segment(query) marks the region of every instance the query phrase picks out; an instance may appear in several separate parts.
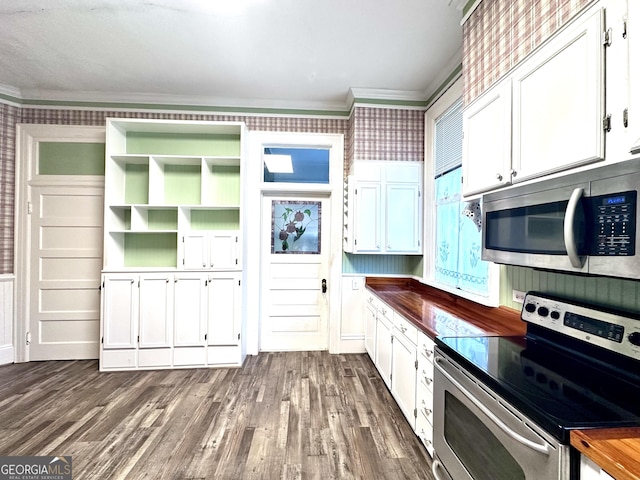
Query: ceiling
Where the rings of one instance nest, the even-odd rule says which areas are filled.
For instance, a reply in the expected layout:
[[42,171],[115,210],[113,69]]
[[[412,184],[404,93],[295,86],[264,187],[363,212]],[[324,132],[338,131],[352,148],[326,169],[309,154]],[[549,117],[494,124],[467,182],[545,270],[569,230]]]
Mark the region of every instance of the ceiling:
[[351,98],[390,98],[420,101],[428,98],[461,61],[461,11],[449,5],[451,0],[29,0],[0,1],[0,92],[20,100],[46,100],[92,102],[121,102],[215,106],[341,110],[348,108]]

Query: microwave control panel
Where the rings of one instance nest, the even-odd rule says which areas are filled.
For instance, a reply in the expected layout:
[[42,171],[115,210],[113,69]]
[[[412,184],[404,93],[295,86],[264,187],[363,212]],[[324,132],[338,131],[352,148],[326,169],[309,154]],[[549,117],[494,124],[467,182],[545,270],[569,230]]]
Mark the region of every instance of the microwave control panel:
[[628,191],[613,194],[590,197],[592,210],[594,231],[594,240],[591,255],[598,256],[631,256],[635,255],[637,191]]

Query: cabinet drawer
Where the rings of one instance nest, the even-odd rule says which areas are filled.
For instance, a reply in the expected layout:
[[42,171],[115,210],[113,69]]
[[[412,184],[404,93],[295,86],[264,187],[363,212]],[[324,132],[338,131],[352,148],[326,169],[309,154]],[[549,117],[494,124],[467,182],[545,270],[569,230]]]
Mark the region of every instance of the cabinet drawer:
[[418,417],[422,416],[428,420],[431,425],[433,422],[433,395],[432,391],[419,383],[417,391],[417,401],[416,405],[417,413]]
[[135,368],[137,365],[137,350],[130,349],[128,350],[102,350],[101,367],[102,369],[117,368]]
[[203,366],[206,362],[206,351],[205,347],[176,347],[174,350],[174,366]]
[[392,309],[382,301],[379,301],[378,311],[379,315],[383,316],[385,319],[393,325],[394,321],[394,313]]
[[164,348],[160,349],[139,349],[139,367],[145,368],[148,367],[166,367],[171,365],[171,348]]
[[418,329],[410,322],[397,313],[394,312],[394,323],[396,327],[404,337],[408,339],[413,345],[417,345],[418,341]]
[[432,424],[427,421],[425,417],[418,415],[416,421],[416,427],[415,432],[422,442],[431,456],[433,456],[434,452],[433,445],[433,429]]
[[379,301],[377,297],[369,291],[366,291],[365,296],[365,305],[372,307],[376,312],[379,308]]
[[425,334],[423,332],[419,332],[419,337],[418,342],[419,340],[418,350],[422,357],[429,362],[433,362],[435,345],[434,341]]
[[432,363],[419,358],[418,365],[418,373],[417,371],[418,379],[418,384],[432,391],[433,389],[434,368]]

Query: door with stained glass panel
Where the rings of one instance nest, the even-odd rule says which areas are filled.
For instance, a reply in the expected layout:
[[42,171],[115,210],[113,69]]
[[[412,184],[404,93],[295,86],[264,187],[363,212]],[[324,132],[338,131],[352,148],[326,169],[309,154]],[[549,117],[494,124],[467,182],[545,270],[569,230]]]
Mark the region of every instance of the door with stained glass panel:
[[262,201],[262,290],[260,349],[264,351],[327,350],[328,346],[328,296],[330,247],[329,243],[330,209],[329,197],[305,196],[265,196]]

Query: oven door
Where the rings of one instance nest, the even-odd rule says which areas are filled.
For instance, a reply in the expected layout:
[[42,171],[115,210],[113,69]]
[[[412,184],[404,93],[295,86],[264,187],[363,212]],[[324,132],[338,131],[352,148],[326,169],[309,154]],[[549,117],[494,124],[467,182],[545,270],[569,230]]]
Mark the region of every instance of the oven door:
[[456,480],[491,480],[570,479],[569,447],[561,444],[538,428],[530,420],[509,408],[506,402],[471,378],[454,362],[437,350],[434,380],[434,447],[438,460],[433,467],[435,478],[444,479],[443,471]]

